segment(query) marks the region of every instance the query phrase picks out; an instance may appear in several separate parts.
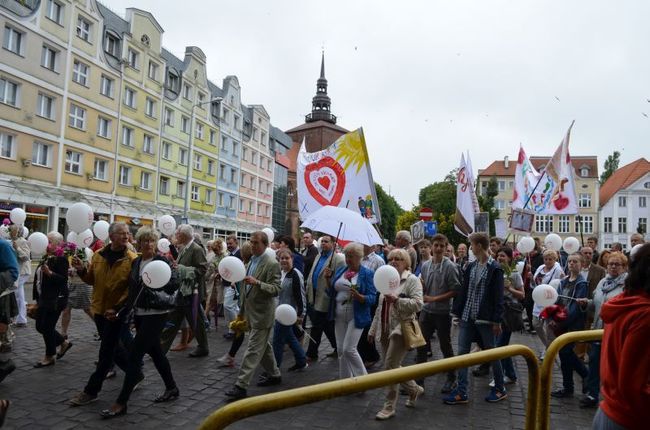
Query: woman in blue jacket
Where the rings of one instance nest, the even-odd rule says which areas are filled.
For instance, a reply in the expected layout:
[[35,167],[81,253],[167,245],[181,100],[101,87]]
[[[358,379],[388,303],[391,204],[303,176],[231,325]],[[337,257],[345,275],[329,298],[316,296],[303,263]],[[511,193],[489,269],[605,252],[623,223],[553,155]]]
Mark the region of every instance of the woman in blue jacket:
[[328,293],[331,299],[330,304],[329,317],[335,321],[335,335],[337,340],[340,378],[357,377],[368,373],[356,348],[364,328],[372,324],[371,309],[376,300],[376,291],[373,280],[374,272],[360,265],[364,252],[362,245],[357,243],[349,243],[344,250],[346,265],[338,269],[331,278]]

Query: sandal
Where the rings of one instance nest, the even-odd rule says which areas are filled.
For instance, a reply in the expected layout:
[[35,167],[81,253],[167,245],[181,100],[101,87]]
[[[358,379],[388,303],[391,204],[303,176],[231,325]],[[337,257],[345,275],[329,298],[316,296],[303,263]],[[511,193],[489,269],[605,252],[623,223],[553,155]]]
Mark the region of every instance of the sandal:
[[66,353],[73,347],[73,343],[71,342],[67,342],[67,346],[60,351],[60,352],[56,354],[56,358],[59,359],[63,358]]
[[9,400],[0,400],[0,427],[2,427],[4,423],[7,412],[11,403]]

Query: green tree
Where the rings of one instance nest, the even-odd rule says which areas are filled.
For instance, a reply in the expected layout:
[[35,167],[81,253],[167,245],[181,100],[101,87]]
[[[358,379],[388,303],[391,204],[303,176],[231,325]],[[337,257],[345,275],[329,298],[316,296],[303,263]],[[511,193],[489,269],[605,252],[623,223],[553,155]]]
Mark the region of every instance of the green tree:
[[[410,226],[419,220],[419,207],[415,206],[412,210],[408,211],[404,211],[398,218],[396,227],[397,231],[402,230],[410,231]],[[391,242],[394,240],[394,235],[390,238]]]
[[604,168],[601,174],[600,179],[600,184],[603,185],[607,180],[618,168],[620,160],[620,151],[614,151],[612,155],[609,155],[604,164]]
[[454,220],[456,209],[456,179],[458,169],[454,169],[448,173],[442,181],[431,184],[421,189],[419,195],[419,201],[420,207],[430,207],[433,211],[433,221],[437,222],[438,232],[444,234],[454,246],[466,241],[464,237],[455,231],[454,224]]
[[382,236],[390,241],[394,239],[396,231],[396,227],[398,218],[404,211],[394,198],[386,193],[379,183],[374,182],[381,216],[381,222],[380,229]]
[[495,175],[493,175],[487,185],[485,195],[480,195],[477,188],[477,197],[481,211],[489,213],[489,232],[490,236],[495,236],[495,221],[499,216],[499,212],[495,205],[495,198],[498,194],[498,183]]

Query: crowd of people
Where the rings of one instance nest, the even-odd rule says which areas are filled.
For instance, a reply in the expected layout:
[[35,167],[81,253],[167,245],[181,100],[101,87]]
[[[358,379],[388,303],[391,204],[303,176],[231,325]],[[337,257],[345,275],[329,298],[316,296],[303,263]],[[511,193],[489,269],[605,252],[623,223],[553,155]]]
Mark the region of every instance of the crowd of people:
[[[178,226],[167,252],[158,250],[159,231],[145,225],[133,236],[126,223],[114,222],[109,229],[109,243],[95,244],[91,257],[67,247],[60,232],[48,233],[48,253],[33,268],[28,244],[18,228],[9,227],[10,238],[0,242],[0,382],[16,368],[9,357],[14,331],[26,326],[28,314],[33,317],[44,342],[44,356],[34,364],[35,369],[55,365],[74,345],[68,334],[71,308],[80,309],[93,319],[100,343],[97,364],[82,390],[69,401],[72,406],[84,406],[96,400],[106,379],[115,375],[114,365],[125,371],[122,389],[110,408],[99,411],[104,420],[126,414],[129,398],[143,378],[143,356],[148,353],[165,386],[153,402],[169,402],[181,396],[166,352],[187,350],[195,338],[197,346],[187,355],[192,358],[207,357],[210,352],[207,329],[224,324],[224,338],[232,343],[230,351],[217,359],[218,366],[235,367],[238,352],[247,338],[236,381],[224,394],[229,401],[245,398],[257,369],[262,367],[257,386],[267,387],[281,384],[285,345],[289,347],[295,361],[285,370],[300,373],[318,360],[323,333],[331,345],[330,358],[338,359],[340,379],[366,375],[370,369],[399,369],[410,349],[405,331],[408,324],[420,326],[424,344],[416,349],[415,361],[422,364],[431,358],[431,341],[436,338],[443,358],[455,356],[451,328],[458,326],[456,354],[508,345],[513,333],[525,330],[537,336],[545,349],[560,333],[606,327],[604,342],[564,346],[559,353],[563,385],[550,394],[558,399],[575,395],[574,372],[581,378],[581,407],[600,407],[594,422],[595,428],[635,428],[629,413],[649,414],[648,365],[631,361],[647,355],[650,306],[650,244],[638,247],[632,256],[615,247],[598,252],[595,236],[575,254],[543,248],[538,238],[534,250],[524,257],[498,238],[475,232],[455,249],[441,233],[412,245],[409,231],[397,232],[393,245],[370,246],[357,243],[339,244],[331,235],[304,231],[300,249],[290,235],[269,239],[265,232],[256,231],[243,243],[234,235],[204,243],[189,225]],[[511,358],[484,364],[471,372],[477,377],[493,372],[485,400],[494,404],[508,398],[507,386],[519,380]],[[405,407],[413,408],[426,387],[424,379],[387,387],[384,405],[375,418],[385,420],[395,417],[400,390],[406,397]],[[448,372],[440,391],[446,405],[468,404],[468,368]],[[395,268],[401,280],[396,294],[380,294],[374,286],[374,271],[387,264]],[[232,284],[221,277],[218,264],[228,255],[243,260],[247,271],[243,280]],[[161,289],[148,288],[146,266],[154,261],[168,265],[172,276]],[[555,305],[544,307],[534,304],[532,290],[542,284],[554,285],[560,297]],[[275,320],[276,306],[292,306],[298,318],[293,326]],[[26,280],[33,278],[33,304],[28,304],[23,291]],[[0,420],[4,419],[9,401],[1,401]],[[643,244],[643,236],[636,235],[633,245]]]

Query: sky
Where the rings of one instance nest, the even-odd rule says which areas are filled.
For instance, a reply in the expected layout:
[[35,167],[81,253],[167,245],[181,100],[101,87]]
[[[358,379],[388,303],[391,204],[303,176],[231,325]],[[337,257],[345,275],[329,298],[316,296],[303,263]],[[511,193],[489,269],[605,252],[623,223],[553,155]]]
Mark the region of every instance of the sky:
[[264,104],[274,125],[284,131],[304,123],[304,115],[310,113],[323,49],[332,113],[338,117],[338,125],[350,130],[364,128],[374,178],[406,209],[417,203],[419,189],[440,180],[459,164],[462,151],[469,151],[475,171],[506,155],[515,160],[521,142],[529,156],[551,156],[573,119],[570,151],[573,156],[597,155],[600,170],[611,152],[621,151],[621,166],[643,157],[650,158],[650,51],[647,46],[650,39],[650,1],[475,1],[461,0],[447,1],[235,0],[166,2],[155,0],[103,0],[106,5],[122,16],[128,6],[150,11],[164,29],[163,45],[182,59],[186,46],[199,46],[207,56],[208,77],[219,86],[226,75],[238,76],[244,104]]

